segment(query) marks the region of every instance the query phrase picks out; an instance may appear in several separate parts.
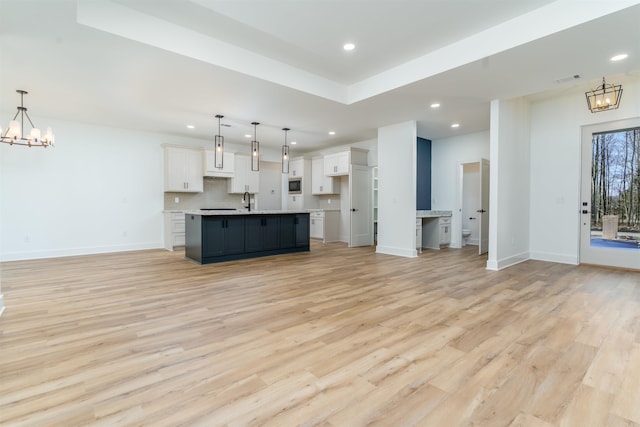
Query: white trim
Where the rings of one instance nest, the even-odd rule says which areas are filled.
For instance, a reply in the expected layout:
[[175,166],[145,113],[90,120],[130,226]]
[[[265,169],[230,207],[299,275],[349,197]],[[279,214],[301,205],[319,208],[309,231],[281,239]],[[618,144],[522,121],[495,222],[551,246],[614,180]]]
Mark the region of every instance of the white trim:
[[530,258],[533,260],[552,262],[564,264],[579,265],[578,257],[575,255],[554,253],[548,252],[535,251],[530,253]]
[[63,257],[70,256],[89,255],[105,253],[124,252],[140,250],[157,249],[164,249],[162,242],[156,242],[152,243],[145,243],[126,245],[119,245],[94,247],[72,248],[56,250],[42,251],[29,251],[4,253],[2,261],[15,261],[37,259]]
[[5,308],[4,303],[4,299],[3,294],[0,293],[0,317],[4,311]]
[[530,258],[529,252],[524,252],[497,261],[487,260],[486,270],[501,270],[523,262],[529,260]]
[[378,245],[376,248],[376,253],[413,258],[417,256],[417,250],[415,249],[408,250],[404,248],[398,248]]

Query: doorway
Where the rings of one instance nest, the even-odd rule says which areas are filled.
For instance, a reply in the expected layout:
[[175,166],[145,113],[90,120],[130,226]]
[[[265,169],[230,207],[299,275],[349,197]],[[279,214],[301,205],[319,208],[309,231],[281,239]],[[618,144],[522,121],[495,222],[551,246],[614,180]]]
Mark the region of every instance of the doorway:
[[634,269],[640,269],[640,119],[633,119],[582,127],[582,131],[580,227],[580,263],[584,263]]
[[[479,254],[487,253],[488,249],[489,223],[489,182],[490,164],[488,159],[482,159],[478,162],[464,163],[458,163],[459,172],[458,187],[458,207],[459,221],[457,221],[456,232],[460,240],[460,247],[467,245],[477,245]],[[463,235],[468,232],[468,236]]]

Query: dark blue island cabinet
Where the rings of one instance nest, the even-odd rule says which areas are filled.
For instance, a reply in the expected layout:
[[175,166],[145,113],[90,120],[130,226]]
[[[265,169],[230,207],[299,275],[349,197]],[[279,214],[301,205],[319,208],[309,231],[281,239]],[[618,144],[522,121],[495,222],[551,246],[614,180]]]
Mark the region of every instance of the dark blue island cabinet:
[[305,251],[309,251],[309,213],[241,213],[228,215],[220,214],[203,214],[188,212],[185,216],[185,256],[202,264]]

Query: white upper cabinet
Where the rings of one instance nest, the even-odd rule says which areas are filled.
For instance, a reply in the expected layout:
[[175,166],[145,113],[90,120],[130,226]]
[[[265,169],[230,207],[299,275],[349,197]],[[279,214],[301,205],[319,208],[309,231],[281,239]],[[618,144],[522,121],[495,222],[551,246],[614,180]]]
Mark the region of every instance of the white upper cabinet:
[[212,150],[206,150],[204,154],[205,156],[205,165],[204,176],[212,177],[229,178],[234,177],[235,165],[235,154],[224,151],[223,156],[223,168],[219,169],[215,167],[214,154],[216,153]]
[[234,175],[227,183],[227,193],[235,193],[242,194],[246,192],[253,194],[259,193],[259,172],[251,170],[250,156],[246,155],[242,155],[235,153],[235,166]]
[[349,175],[350,152],[346,151],[340,153],[328,154],[324,156],[324,171],[325,175],[330,176],[334,176]]
[[164,192],[203,192],[203,167],[202,150],[189,148],[175,147],[165,147],[164,151],[165,159],[165,181]]
[[351,164],[363,165],[367,165],[368,160],[367,157],[367,151],[365,150],[354,148],[350,148],[349,150],[337,153],[327,154],[324,157],[324,174],[328,176],[338,176],[349,175]]
[[304,161],[303,157],[298,159],[293,159],[290,161],[289,168],[289,178],[302,178],[304,173]]
[[324,158],[320,157],[312,159],[312,195],[335,194],[339,194],[340,190],[339,182],[337,183],[334,177],[325,175],[324,164]]

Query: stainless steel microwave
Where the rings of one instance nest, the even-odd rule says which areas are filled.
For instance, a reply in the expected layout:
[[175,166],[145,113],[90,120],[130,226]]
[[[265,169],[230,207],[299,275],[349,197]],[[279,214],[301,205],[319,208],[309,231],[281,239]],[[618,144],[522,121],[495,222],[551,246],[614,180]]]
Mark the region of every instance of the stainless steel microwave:
[[301,183],[302,179],[300,178],[290,178],[288,184],[288,193],[291,194],[301,194],[302,192],[302,188]]

